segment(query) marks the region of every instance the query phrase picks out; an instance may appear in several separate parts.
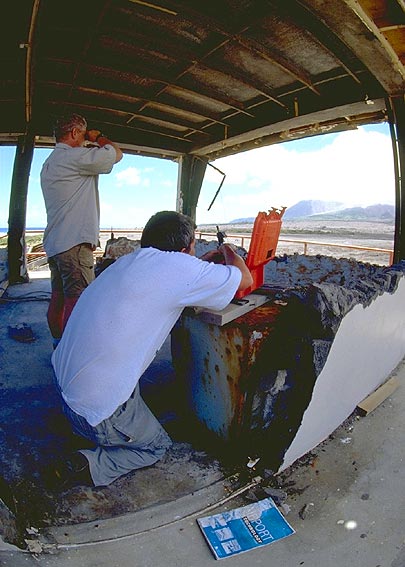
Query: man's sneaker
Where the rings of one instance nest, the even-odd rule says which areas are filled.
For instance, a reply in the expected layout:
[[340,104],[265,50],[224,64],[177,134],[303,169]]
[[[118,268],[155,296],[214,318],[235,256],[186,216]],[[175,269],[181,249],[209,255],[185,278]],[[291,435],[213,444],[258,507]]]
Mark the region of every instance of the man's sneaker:
[[86,457],[81,452],[77,452],[72,454],[66,459],[57,461],[55,465],[49,467],[43,476],[44,483],[46,488],[52,491],[64,491],[77,486],[94,486],[94,484],[90,472],[89,463]]
[[17,341],[26,343],[35,341],[35,336],[34,338],[33,332],[30,326],[26,323],[22,323],[15,326],[8,326],[8,333],[9,337]]

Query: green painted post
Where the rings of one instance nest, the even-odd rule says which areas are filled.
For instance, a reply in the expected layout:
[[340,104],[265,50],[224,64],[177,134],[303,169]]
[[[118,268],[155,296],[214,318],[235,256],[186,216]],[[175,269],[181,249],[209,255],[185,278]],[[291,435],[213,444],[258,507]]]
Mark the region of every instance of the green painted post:
[[24,283],[29,280],[27,267],[26,256],[25,236],[28,184],[34,148],[34,135],[27,134],[18,138],[14,163],[9,209],[8,250],[8,279],[10,284]]
[[196,218],[196,209],[208,160],[189,155],[182,155],[179,164],[178,188],[177,197],[177,211],[190,216],[195,222]]
[[394,246],[394,253],[393,262],[397,263],[405,258],[405,100],[403,96],[390,99],[390,105],[388,105],[391,135],[394,157],[395,181],[395,194],[396,210],[395,223]]

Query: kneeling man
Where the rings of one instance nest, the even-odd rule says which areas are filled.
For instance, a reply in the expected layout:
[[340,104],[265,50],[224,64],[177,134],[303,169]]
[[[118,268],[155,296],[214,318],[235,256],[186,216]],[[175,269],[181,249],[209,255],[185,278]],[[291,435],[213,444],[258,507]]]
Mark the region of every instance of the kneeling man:
[[[195,257],[195,225],[191,218],[176,212],[164,211],[153,215],[144,228],[141,239],[141,248],[120,258],[100,275],[81,295],[69,320],[60,343],[53,354],[52,361],[57,383],[63,402],[64,410],[76,433],[94,443],[94,448],[81,450],[56,466],[50,476],[57,488],[64,489],[77,485],[104,486],[133,470],[151,465],[160,460],[171,443],[170,438],[139,395],[139,379],[151,363],[185,307],[192,306],[219,310],[227,306],[237,291],[247,289],[252,283],[252,277],[242,258],[227,244],[199,259]],[[222,263],[216,263],[219,251]]]

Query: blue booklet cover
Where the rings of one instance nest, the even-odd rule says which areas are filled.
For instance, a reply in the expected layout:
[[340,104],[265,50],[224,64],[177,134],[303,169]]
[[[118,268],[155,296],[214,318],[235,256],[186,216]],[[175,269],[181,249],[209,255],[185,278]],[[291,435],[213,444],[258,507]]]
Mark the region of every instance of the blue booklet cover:
[[293,529],[282,515],[271,498],[266,499],[226,512],[198,519],[197,521],[216,559],[220,559],[266,545],[295,533]]

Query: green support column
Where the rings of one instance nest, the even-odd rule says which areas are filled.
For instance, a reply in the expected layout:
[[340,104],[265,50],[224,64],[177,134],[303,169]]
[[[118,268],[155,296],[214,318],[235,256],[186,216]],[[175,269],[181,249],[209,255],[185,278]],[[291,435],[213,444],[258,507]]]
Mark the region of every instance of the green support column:
[[394,264],[405,259],[405,98],[402,96],[390,99],[391,106],[389,115],[391,134],[394,156],[395,180],[395,191],[396,211],[395,224],[394,247]]
[[10,198],[9,211],[8,248],[8,278],[10,284],[24,283],[29,280],[27,268],[25,238],[26,219],[28,184],[30,171],[34,148],[34,135],[19,136],[16,151],[13,172]]
[[186,154],[180,158],[179,167],[177,199],[177,211],[189,216],[196,222],[196,210],[202,184],[208,160]]

